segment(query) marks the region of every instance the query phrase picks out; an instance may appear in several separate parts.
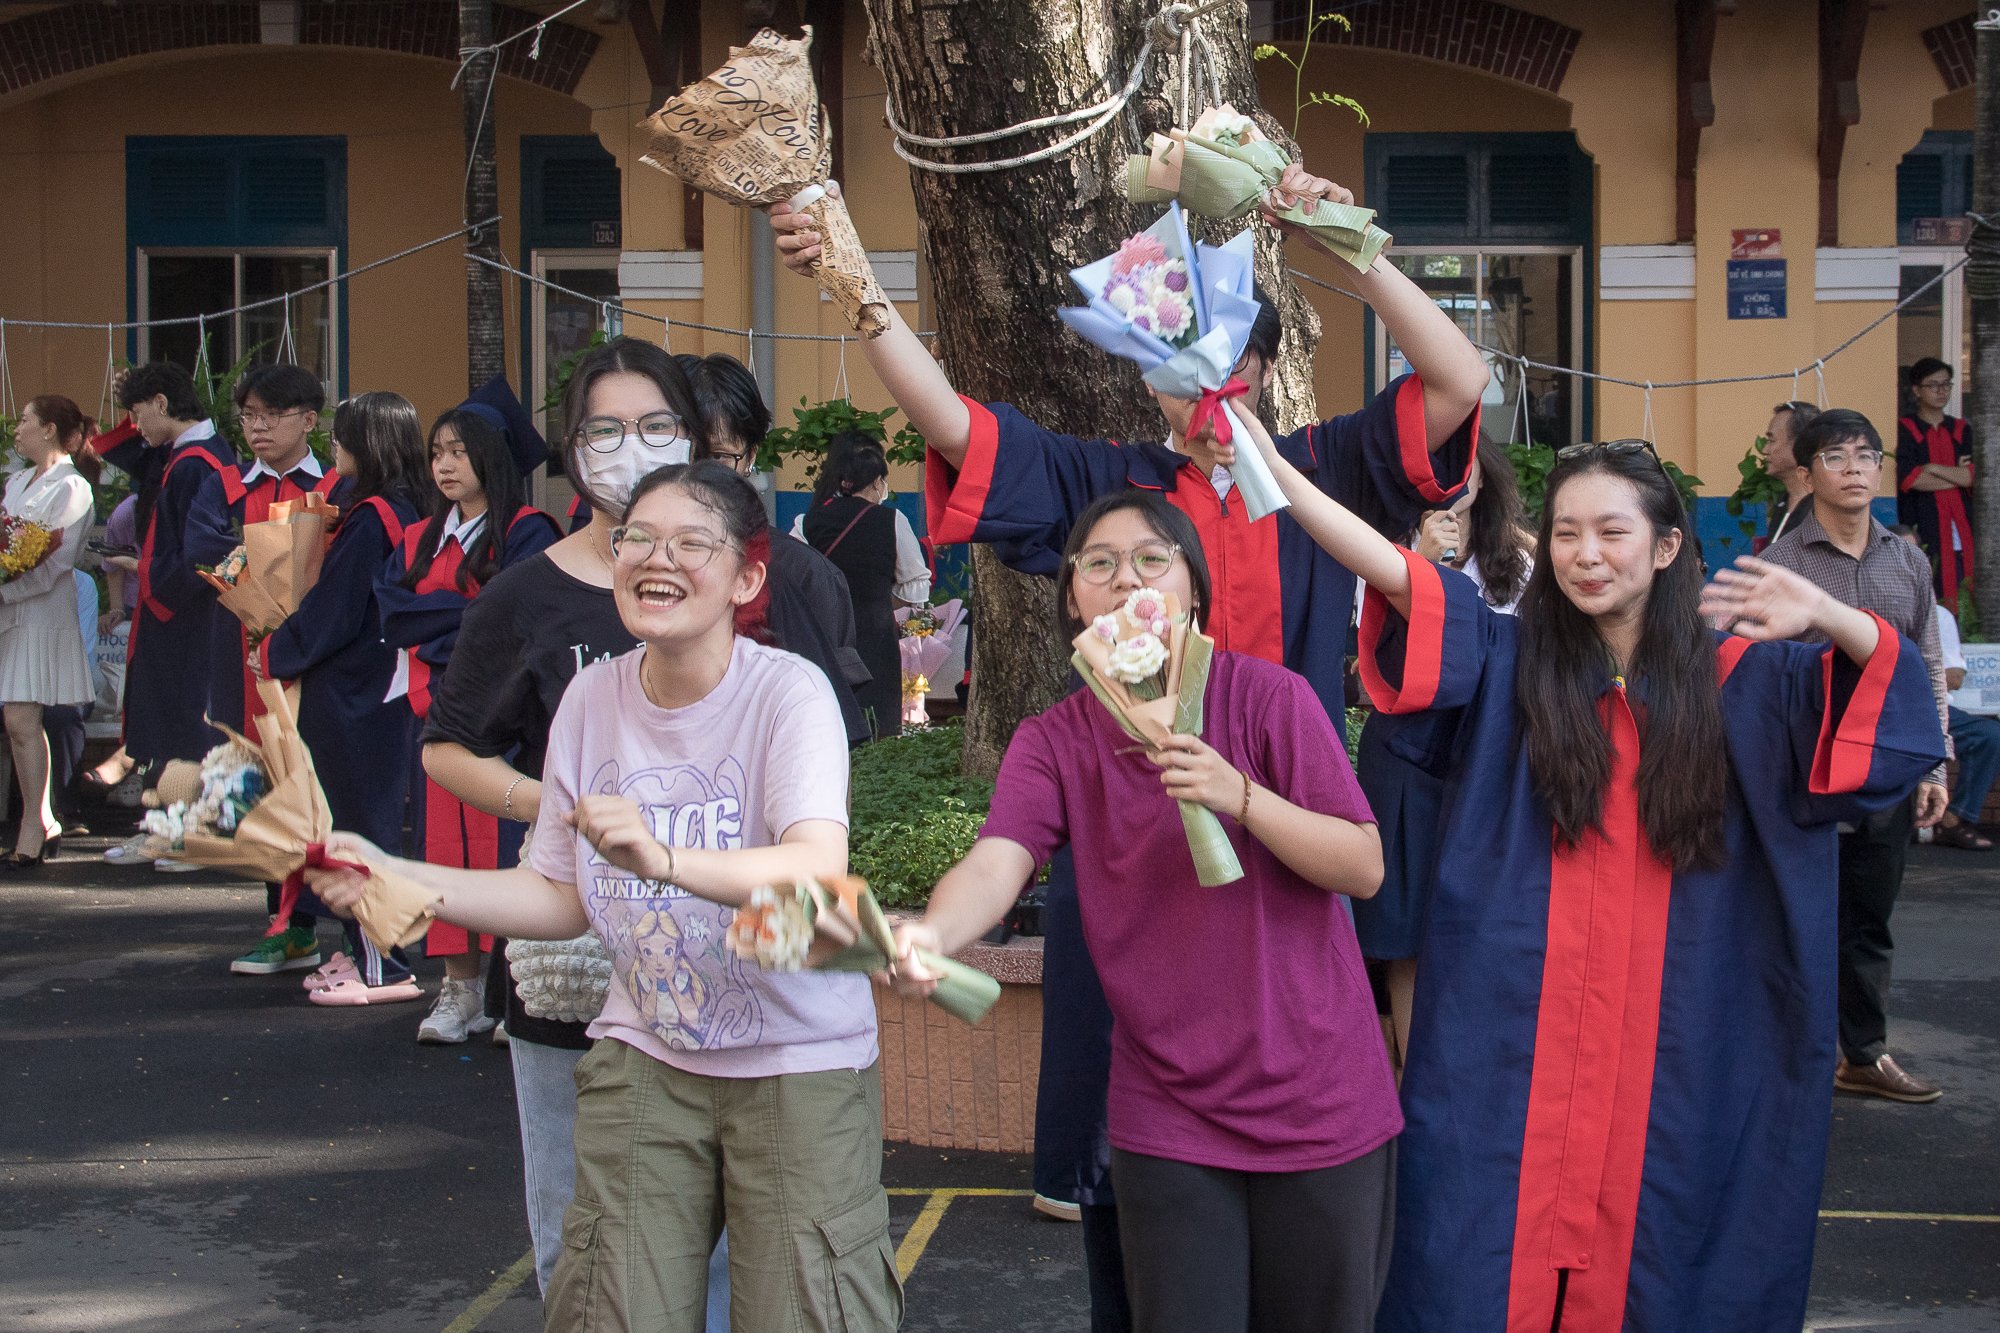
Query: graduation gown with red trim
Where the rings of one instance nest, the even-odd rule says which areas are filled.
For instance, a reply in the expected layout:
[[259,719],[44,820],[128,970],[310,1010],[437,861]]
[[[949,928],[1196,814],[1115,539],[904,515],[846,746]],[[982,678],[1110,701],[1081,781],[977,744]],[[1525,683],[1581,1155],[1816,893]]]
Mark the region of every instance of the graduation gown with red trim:
[[404,809],[414,751],[414,721],[407,698],[384,702],[395,672],[396,651],[382,641],[375,579],[418,515],[405,501],[377,496],[356,504],[343,503],[353,483],[342,482],[329,498],[343,510],[316,583],[305,595],[299,608],[262,642],[258,653],[268,677],[299,682],[299,733],[311,752],[336,828],[360,833],[396,855],[402,852]]
[[[1161,445],[1085,440],[1046,431],[1006,404],[982,405],[967,399],[972,434],[963,464],[955,473],[935,451],[926,459],[926,519],[935,542],[988,542],[1007,566],[1026,573],[1055,575],[1073,521],[1097,498],[1132,485],[1158,491],[1193,520],[1214,580],[1214,604],[1204,627],[1220,648],[1279,663],[1306,677],[1332,717],[1341,717],[1345,699],[1345,657],[1356,579],[1316,545],[1285,511],[1251,524],[1234,489],[1221,498],[1193,459]],[[1282,454],[1327,493],[1386,533],[1406,534],[1424,511],[1445,505],[1465,483],[1477,434],[1476,409],[1435,454],[1427,448],[1422,382],[1413,374],[1396,379],[1362,410],[1296,431],[1276,441]]]
[[[212,567],[219,564],[241,545],[244,524],[266,521],[273,503],[301,498],[308,490],[330,495],[339,479],[331,470],[317,478],[300,466],[280,479],[263,474],[253,482],[248,478],[254,462],[206,476],[195,497],[187,523],[186,556],[196,564]],[[211,619],[208,661],[208,716],[253,738],[254,717],[263,711],[247,666],[249,644],[246,628],[228,610],[217,608]]]
[[1920,468],[1929,463],[1949,467],[1970,465],[1971,451],[1966,421],[1948,415],[1934,427],[1913,416],[1900,418],[1894,458],[1898,476],[1897,508],[1900,522],[1914,526],[1921,541],[1934,560],[1934,589],[1947,609],[1956,608],[1959,583],[1972,579],[1974,564],[1972,527],[1967,507],[1971,492],[1960,487],[1927,492],[1916,488]]
[[207,709],[213,624],[218,617],[233,624],[234,618],[217,607],[215,593],[196,573],[197,557],[186,548],[187,528],[196,497],[208,477],[236,473],[239,466],[222,440],[210,436],[176,447],[166,461],[142,539],[138,576],[140,596],[134,616],[125,698],[125,744],[128,754],[144,765],[176,758],[198,760],[223,738],[203,720]]
[[[419,721],[428,714],[434,677],[448,665],[464,612],[481,586],[475,581],[462,590],[457,577],[466,554],[455,539],[436,552],[429,567],[414,588],[405,586],[404,579],[427,537],[429,524],[411,526],[375,581],[384,643],[408,652],[408,703]],[[467,805],[428,777],[412,773],[412,790],[420,794],[423,859],[435,864],[474,869],[495,869],[517,857],[523,824],[503,821]],[[554,517],[524,505],[508,524],[499,569],[507,568],[553,545],[561,535]],[[434,921],[425,944],[431,957],[467,952],[468,932],[447,922]],[[492,935],[481,935],[482,948],[492,948]]]
[[1470,580],[1408,555],[1415,587],[1408,623],[1371,593],[1361,626],[1362,675],[1379,710],[1400,716],[1390,746],[1446,782],[1437,874],[1419,966],[1404,1102],[1393,1260],[1377,1326],[1381,1332],[1550,1333],[1561,1290],[1563,1333],[1676,1330],[1795,1331],[1803,1324],[1828,1132],[1836,1044],[1837,824],[1902,800],[1945,753],[1927,675],[1916,648],[1886,625],[1865,668],[1836,649],[1725,638],[1718,653],[1727,756],[1694,765],[1686,780],[1728,782],[1724,869],[1672,872],[1646,847],[1636,808],[1637,707],[1607,673],[1600,707],[1615,748],[1602,825],[1574,848],[1556,848],[1549,813],[1534,792],[1514,707],[1517,621],[1488,608]]
[[[432,678],[447,665],[465,609],[480,587],[475,581],[468,591],[460,588],[457,576],[466,554],[455,540],[436,553],[424,577],[415,588],[404,587],[404,578],[415,559],[430,524],[411,525],[376,579],[376,596],[384,641],[391,647],[409,651],[409,696],[412,710],[419,720],[428,713]],[[499,566],[502,570],[553,545],[562,535],[553,516],[525,505],[510,519]]]

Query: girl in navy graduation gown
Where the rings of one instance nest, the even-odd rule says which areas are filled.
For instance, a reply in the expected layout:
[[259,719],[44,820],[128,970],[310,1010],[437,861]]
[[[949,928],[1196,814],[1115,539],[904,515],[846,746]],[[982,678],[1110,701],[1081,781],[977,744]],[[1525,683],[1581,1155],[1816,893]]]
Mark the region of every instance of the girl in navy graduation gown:
[[[1361,626],[1362,673],[1379,710],[1408,716],[1390,744],[1446,781],[1439,858],[1419,969],[1404,1099],[1395,1250],[1377,1329],[1504,1333],[1609,1333],[1632,1329],[1798,1330],[1804,1318],[1835,1068],[1836,823],[1905,798],[1945,752],[1925,671],[1915,648],[1873,614],[1841,605],[1798,576],[1746,556],[1705,592],[1688,520],[1650,445],[1629,442],[1564,449],[1548,483],[1537,562],[1516,621],[1488,605],[1471,581],[1395,547],[1305,481],[1259,438],[1303,526],[1371,586]],[[1829,647],[1771,641],[1802,635],[1830,641]]]
[[[402,846],[403,815],[413,751],[413,718],[406,698],[385,702],[396,668],[396,651],[382,642],[375,590],[376,576],[418,517],[428,485],[423,439],[413,405],[396,393],[360,394],[339,404],[334,420],[335,469],[340,479],[330,498],[341,512],[318,579],[295,612],[259,645],[256,662],[267,677],[299,683],[299,730],[312,755],[336,827],[365,827],[390,846]],[[324,983],[308,993],[314,1003],[336,1005],[383,1003],[417,999],[421,994],[399,949],[384,956],[349,921],[346,941],[359,973],[316,973]]]
[[[429,522],[410,527],[378,578],[376,590],[384,642],[404,653],[408,702],[419,722],[428,713],[433,679],[448,663],[465,609],[492,575],[549,547],[562,536],[554,519],[526,503],[526,487],[513,453],[505,415],[486,403],[468,402],[442,415],[432,427],[429,448],[431,476],[436,488]],[[426,776],[420,780],[424,860],[436,864],[473,869],[495,869],[516,859],[520,828],[470,806]],[[494,948],[492,936],[471,936],[461,927],[437,920],[426,935],[426,954],[444,959],[446,978],[433,1012],[418,1029],[419,1041],[452,1044],[491,1029],[480,980],[481,954]]]

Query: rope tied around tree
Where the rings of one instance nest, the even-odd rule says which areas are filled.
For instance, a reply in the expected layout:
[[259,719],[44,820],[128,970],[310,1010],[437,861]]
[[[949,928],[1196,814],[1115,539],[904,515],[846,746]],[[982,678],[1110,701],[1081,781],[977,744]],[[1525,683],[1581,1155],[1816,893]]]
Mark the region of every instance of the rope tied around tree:
[[[1199,25],[1202,16],[1221,8],[1231,0],[1211,0],[1198,4],[1175,0],[1150,21],[1127,80],[1115,94],[1091,106],[1026,121],[996,130],[940,137],[918,135],[898,122],[892,100],[885,96],[885,115],[896,154],[913,167],[941,174],[974,174],[1007,170],[1051,160],[1094,137],[1124,111],[1145,80],[1156,45],[1179,47],[1180,77],[1177,112],[1180,123],[1187,124],[1191,108],[1220,90],[1219,63],[1213,46]],[[996,142],[1040,130],[1057,128],[1088,121],[1082,129],[1040,149],[1004,159],[974,163],[949,163],[916,156],[907,147],[954,149]]]
[[2000,220],[1975,212],[1966,214],[1972,223],[1965,246],[1967,253],[1965,287],[1967,295],[1974,298],[1992,298],[2000,295]]

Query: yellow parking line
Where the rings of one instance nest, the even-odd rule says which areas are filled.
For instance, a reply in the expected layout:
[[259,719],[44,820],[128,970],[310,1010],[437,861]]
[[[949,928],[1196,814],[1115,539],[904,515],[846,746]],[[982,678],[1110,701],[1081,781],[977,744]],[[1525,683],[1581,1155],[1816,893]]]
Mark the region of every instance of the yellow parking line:
[[931,1197],[941,1195],[956,1197],[1032,1197],[1033,1190],[977,1187],[940,1187],[936,1188],[914,1187],[896,1187],[885,1189],[886,1193],[892,1196],[920,1196]]
[[922,1209],[898,1248],[896,1258],[899,1280],[907,1281],[937,1229],[956,1192],[940,1190],[933,1193]]
[[1899,1212],[1878,1212],[1839,1210],[1822,1210],[1819,1214],[1820,1219],[1882,1221],[1912,1221],[1940,1223],[2000,1224],[2000,1215]]
[[494,1282],[446,1327],[442,1333],[470,1333],[526,1280],[535,1273],[535,1256],[531,1249],[496,1278]]

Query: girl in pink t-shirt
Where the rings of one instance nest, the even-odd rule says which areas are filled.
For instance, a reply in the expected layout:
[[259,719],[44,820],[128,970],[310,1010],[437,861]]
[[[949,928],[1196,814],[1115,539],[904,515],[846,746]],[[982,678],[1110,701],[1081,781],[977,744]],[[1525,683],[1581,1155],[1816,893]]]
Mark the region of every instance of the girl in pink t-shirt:
[[[660,468],[638,483],[606,553],[621,619],[642,647],[580,671],[566,690],[550,730],[536,831],[527,863],[513,870],[475,871],[393,858],[349,833],[329,838],[330,856],[393,869],[435,891],[438,919],[508,938],[567,939],[594,929],[616,971],[592,1050],[577,1064],[576,1187],[548,1297],[549,1327],[640,1327],[694,1333],[703,1327],[707,1259],[727,1221],[733,1322],[740,1328],[820,1327],[834,1310],[850,1330],[894,1329],[902,1309],[880,1174],[881,1121],[874,1008],[864,976],[766,972],[731,956],[723,940],[731,913],[759,885],[844,874],[847,855],[847,746],[840,711],[825,676],[806,660],[757,642],[769,535],[757,493],[724,464],[701,462]],[[315,889],[335,911],[351,909],[366,881],[348,871],[314,872]]]
[[[1081,690],[1018,729],[1003,761],[989,817],[973,850],[938,885],[922,923],[902,927],[896,984],[926,994],[934,981],[909,955],[911,945],[947,953],[970,943],[1002,916],[1040,863],[1065,842],[1073,847],[1084,930],[1114,1019],[1108,1122],[1125,1274],[1138,1330],[1370,1329],[1384,1271],[1392,1212],[1392,1140],[1402,1127],[1393,1081],[1350,919],[1338,896],[1369,897],[1383,877],[1380,842],[1339,736],[1307,682],[1281,667],[1240,654],[1217,652],[1207,687],[1203,736],[1174,736],[1156,752],[1135,746],[1091,693]],[[1118,607],[1142,584],[1167,590],[1199,616],[1209,608],[1210,578],[1192,521],[1154,494],[1134,489],[1097,501],[1074,525],[1057,580],[1066,636]],[[1174,801],[1194,800],[1219,815],[1246,875],[1217,889],[1198,884]]]

